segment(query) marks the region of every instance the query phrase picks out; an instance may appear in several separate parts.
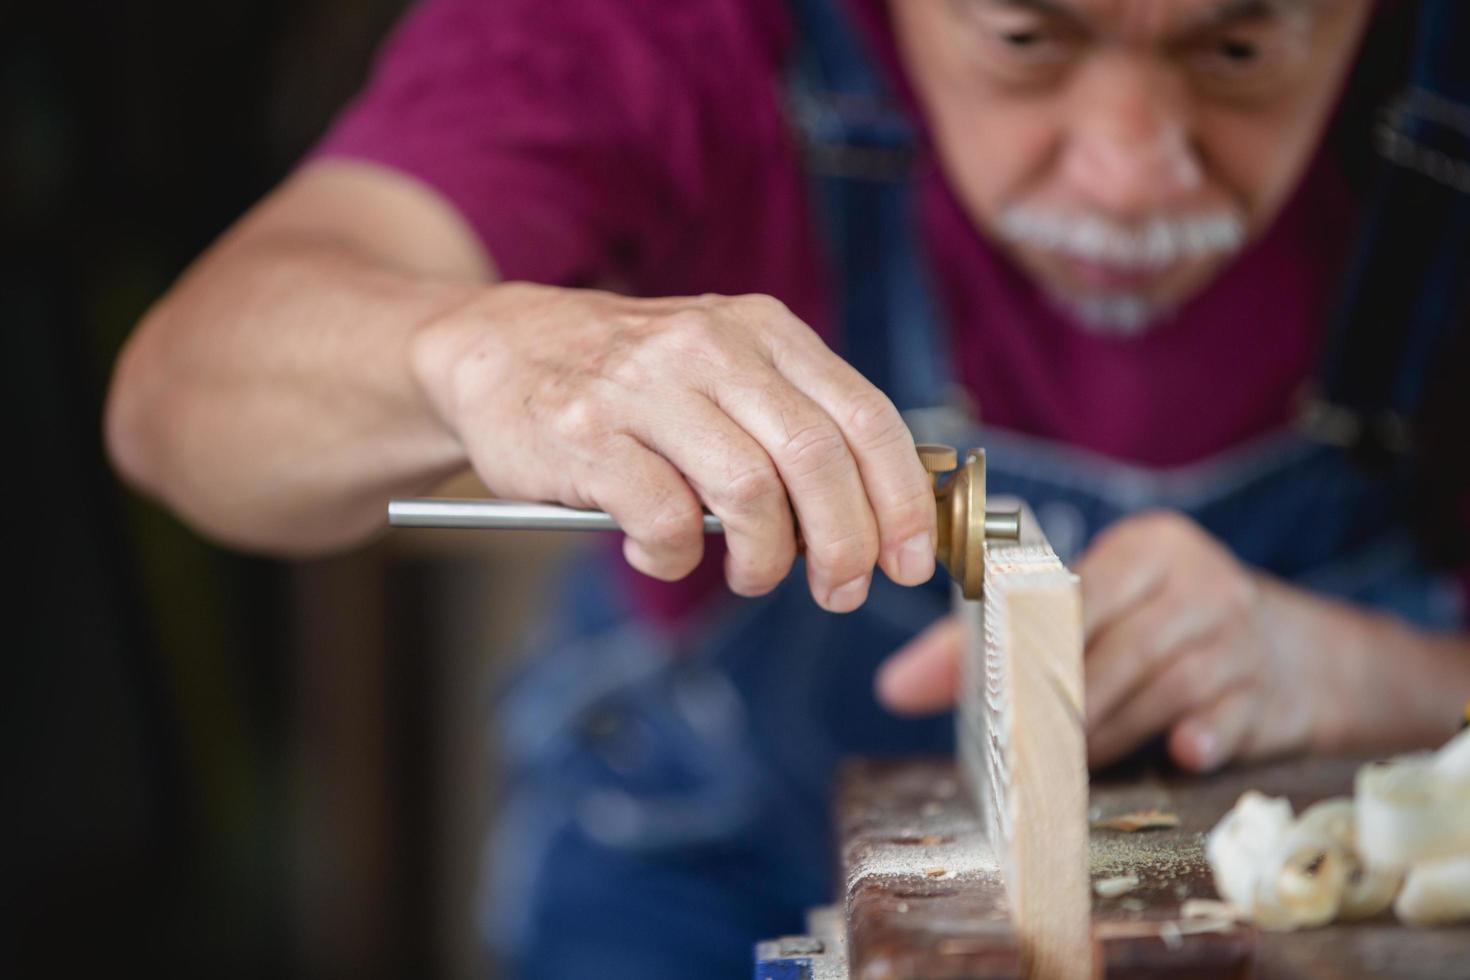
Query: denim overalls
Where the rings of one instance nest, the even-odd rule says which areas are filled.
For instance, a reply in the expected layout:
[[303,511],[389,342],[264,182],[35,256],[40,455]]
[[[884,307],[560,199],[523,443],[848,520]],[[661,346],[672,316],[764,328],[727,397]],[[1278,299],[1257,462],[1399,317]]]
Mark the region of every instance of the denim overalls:
[[[949,591],[943,574],[923,588],[901,588],[876,575],[868,603],[849,616],[828,615],[810,599],[800,567],[773,594],[754,600],[724,598],[690,631],[675,635],[632,616],[612,548],[571,568],[561,602],[498,713],[512,778],[490,862],[487,932],[523,976],[661,980],[749,976],[753,940],[801,930],[804,909],[831,900],[828,790],[834,767],[844,756],[951,752],[952,719],[900,720],[879,708],[871,689],[878,663],[947,609]],[[1424,569],[1400,516],[1403,480],[1365,476],[1340,453],[1286,431],[1192,466],[1163,470],[1135,466],[991,427],[980,433],[943,403],[949,386],[943,337],[919,257],[906,167],[915,134],[890,100],[833,0],[795,0],[803,43],[792,73],[791,112],[813,176],[813,199],[826,228],[840,302],[843,354],[896,401],[919,439],[987,447],[990,492],[1026,498],[1064,559],[1074,558],[1096,531],[1127,514],[1162,506],[1191,515],[1246,562],[1306,587],[1394,611],[1429,628],[1453,628],[1462,623],[1459,592]]]

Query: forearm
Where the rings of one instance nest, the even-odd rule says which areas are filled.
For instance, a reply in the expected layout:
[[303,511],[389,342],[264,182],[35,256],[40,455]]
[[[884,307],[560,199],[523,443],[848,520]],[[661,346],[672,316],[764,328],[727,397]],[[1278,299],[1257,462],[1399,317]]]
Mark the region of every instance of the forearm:
[[1306,652],[1313,669],[1301,694],[1303,708],[1314,715],[1310,747],[1317,752],[1367,751],[1384,752],[1439,745],[1454,733],[1470,696],[1470,637],[1425,633],[1397,618],[1311,594],[1270,579],[1264,583],[1262,599],[1274,642]]
[[343,547],[365,537],[381,524],[385,497],[420,490],[465,466],[464,451],[425,398],[412,369],[411,346],[418,325],[459,304],[481,287],[476,283],[416,276],[396,270],[345,245],[293,235],[263,235],[221,243],[148,314],[121,357],[107,412],[108,443],[122,472],[208,534],[242,546],[293,554]]

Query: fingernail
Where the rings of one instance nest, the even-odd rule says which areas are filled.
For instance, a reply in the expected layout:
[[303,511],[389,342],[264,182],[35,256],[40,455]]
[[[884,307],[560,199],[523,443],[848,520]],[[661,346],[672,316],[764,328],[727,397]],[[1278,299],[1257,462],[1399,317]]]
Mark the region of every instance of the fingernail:
[[934,544],[932,536],[926,532],[911,538],[900,547],[898,558],[898,568],[901,584],[912,585],[922,584],[933,576],[935,568]]
[[866,598],[869,585],[869,576],[861,576],[833,590],[828,596],[825,606],[831,612],[843,613],[852,611],[860,606]]
[[1196,754],[1202,768],[1207,769],[1214,769],[1220,764],[1221,740],[1218,734],[1210,729],[1199,729],[1194,734],[1193,738]]

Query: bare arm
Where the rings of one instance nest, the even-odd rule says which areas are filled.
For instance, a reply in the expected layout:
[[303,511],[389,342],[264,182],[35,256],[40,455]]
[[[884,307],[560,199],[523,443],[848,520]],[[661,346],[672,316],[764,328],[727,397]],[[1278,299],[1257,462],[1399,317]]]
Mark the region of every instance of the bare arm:
[[381,524],[383,497],[423,489],[467,465],[462,448],[430,407],[412,372],[409,351],[415,328],[457,304],[493,276],[487,256],[455,213],[427,189],[404,177],[367,165],[328,163],[307,168],[267,198],[207,252],[147,315],[120,357],[106,412],[106,436],[115,464],[129,480],[166,502],[206,533],[240,546],[297,554],[341,547],[364,538]]
[[606,509],[628,530],[624,553],[637,568],[663,579],[687,575],[703,553],[702,505],[721,517],[726,529],[726,579],[740,594],[762,594],[784,578],[795,557],[800,523],[811,593],[830,611],[847,611],[864,602],[875,565],[904,585],[932,576],[935,515],[932,490],[894,405],[776,300],[762,295],[634,299],[603,292],[494,281],[493,265],[451,207],[411,180],[363,165],[318,164],[273,194],[207,253],[148,315],[121,358],[108,408],[108,442],[120,471],[209,534],[244,547],[305,554],[350,545],[381,527],[388,496],[418,492],[469,465],[495,494]]

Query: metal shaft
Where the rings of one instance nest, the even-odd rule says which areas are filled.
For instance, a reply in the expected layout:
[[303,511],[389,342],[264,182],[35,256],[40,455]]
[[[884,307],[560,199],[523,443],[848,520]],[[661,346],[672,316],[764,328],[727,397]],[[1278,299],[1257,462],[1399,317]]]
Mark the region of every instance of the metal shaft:
[[[393,499],[389,505],[389,524],[399,527],[440,528],[598,531],[615,531],[621,528],[610,515],[603,511],[583,510],[558,505],[515,501],[475,499]],[[711,514],[704,514],[704,531],[708,534],[723,533],[724,528],[719,518]]]
[[[389,522],[391,526],[423,528],[615,531],[621,528],[610,515],[603,511],[584,510],[549,504],[501,500],[446,499],[393,499],[389,505]],[[985,535],[999,539],[1016,539],[1019,535],[1019,514],[990,512],[985,515]],[[703,517],[705,534],[720,534],[725,531],[722,522],[714,515],[706,513]]]
[[1016,541],[1020,539],[1020,511],[1003,512],[986,511],[983,521],[985,537],[989,539]]

